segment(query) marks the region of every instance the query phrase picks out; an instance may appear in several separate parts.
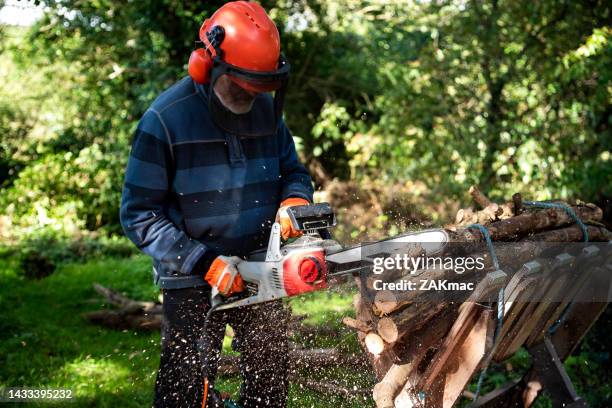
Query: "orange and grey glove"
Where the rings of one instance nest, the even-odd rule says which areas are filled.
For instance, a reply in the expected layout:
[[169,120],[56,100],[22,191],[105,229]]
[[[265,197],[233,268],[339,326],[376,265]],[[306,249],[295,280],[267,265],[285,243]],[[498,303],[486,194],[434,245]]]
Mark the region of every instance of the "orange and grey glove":
[[308,200],[301,198],[290,197],[281,202],[279,209],[276,215],[276,222],[279,222],[281,226],[281,238],[284,240],[301,236],[302,232],[294,229],[288,214],[287,209],[294,206],[309,205],[310,203]]
[[242,260],[241,258],[234,256],[230,257],[222,256],[217,256],[212,263],[203,278],[210,284],[210,286],[223,296],[228,297],[232,295],[243,291],[245,288],[244,282],[238,271],[237,266]]

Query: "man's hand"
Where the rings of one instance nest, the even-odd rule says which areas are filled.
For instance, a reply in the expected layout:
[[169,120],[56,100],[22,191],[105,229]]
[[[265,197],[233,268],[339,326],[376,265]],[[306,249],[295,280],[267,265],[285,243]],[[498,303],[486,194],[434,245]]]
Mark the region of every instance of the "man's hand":
[[299,198],[291,197],[293,198],[288,198],[282,201],[278,211],[276,215],[276,222],[279,222],[281,226],[281,238],[284,240],[301,236],[302,232],[294,229],[288,214],[287,209],[294,206],[307,205],[311,203],[303,198]]
[[228,297],[232,295],[243,291],[245,288],[244,282],[239,273],[236,265],[240,263],[242,259],[235,256],[231,257],[221,256],[217,256],[212,263],[204,278],[213,288],[217,288],[218,292],[223,296]]

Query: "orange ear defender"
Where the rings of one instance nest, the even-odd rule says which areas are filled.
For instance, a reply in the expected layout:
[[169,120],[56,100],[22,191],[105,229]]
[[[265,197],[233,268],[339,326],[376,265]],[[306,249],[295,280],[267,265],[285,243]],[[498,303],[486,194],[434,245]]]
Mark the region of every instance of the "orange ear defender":
[[221,51],[218,48],[224,37],[224,30],[222,26],[214,26],[210,32],[206,32],[208,21],[207,19],[200,29],[200,37],[205,48],[198,48],[193,51],[190,56],[188,66],[188,72],[195,82],[202,84],[210,82],[210,74],[213,64],[213,57]]
[[189,59],[188,68],[188,72],[195,82],[202,84],[209,82],[210,78],[210,71],[212,67],[212,60],[209,54],[202,48],[198,48],[192,52]]

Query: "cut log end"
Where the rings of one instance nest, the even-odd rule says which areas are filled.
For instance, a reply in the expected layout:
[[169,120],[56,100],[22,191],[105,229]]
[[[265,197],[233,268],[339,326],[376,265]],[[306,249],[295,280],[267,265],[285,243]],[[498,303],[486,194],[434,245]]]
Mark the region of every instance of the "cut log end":
[[379,355],[385,350],[385,345],[383,340],[377,333],[371,332],[366,335],[365,340],[365,344],[368,351],[369,352],[374,355]]
[[407,304],[410,302],[402,302],[394,292],[390,291],[377,291],[375,295],[374,301],[374,305],[377,310],[380,314],[388,314],[396,310],[405,304]]
[[398,327],[396,323],[391,317],[386,317],[379,320],[377,327],[377,331],[381,338],[388,343],[392,343],[396,342],[399,338],[399,332]]

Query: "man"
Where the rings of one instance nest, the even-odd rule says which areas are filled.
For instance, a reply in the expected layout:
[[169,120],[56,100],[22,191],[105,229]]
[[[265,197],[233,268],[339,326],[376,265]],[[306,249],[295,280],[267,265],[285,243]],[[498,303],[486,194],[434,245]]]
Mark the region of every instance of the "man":
[[288,352],[286,333],[286,312],[280,303],[271,303],[213,314],[204,334],[203,328],[212,286],[226,297],[245,289],[235,266],[250,252],[265,247],[274,218],[281,222],[283,239],[298,235],[288,220],[286,210],[289,206],[311,204],[313,191],[309,174],[298,160],[293,140],[281,117],[289,65],[280,52],[280,38],[276,27],[258,3],[228,2],[205,21],[199,33],[202,47],[193,52],[189,62],[189,75],[160,95],[145,113],[137,128],[127,169],[121,207],[121,222],[127,236],[145,253],[153,257],[155,282],[162,288],[164,297],[161,360],[155,388],[155,407],[200,407],[231,406],[229,401],[223,402],[213,387],[226,323],[231,324],[235,334],[233,347],[241,353],[240,367],[242,382],[239,404],[245,407],[281,407],[286,405]]

